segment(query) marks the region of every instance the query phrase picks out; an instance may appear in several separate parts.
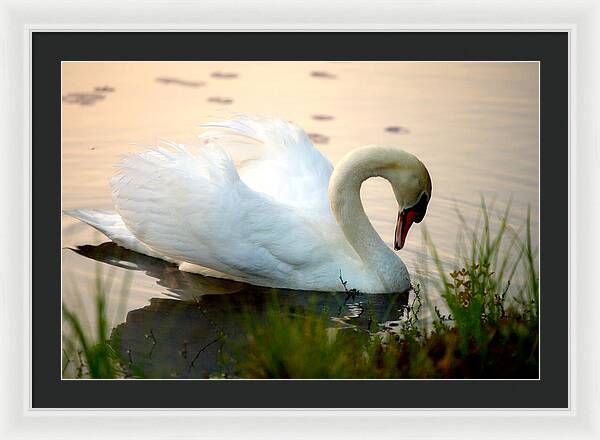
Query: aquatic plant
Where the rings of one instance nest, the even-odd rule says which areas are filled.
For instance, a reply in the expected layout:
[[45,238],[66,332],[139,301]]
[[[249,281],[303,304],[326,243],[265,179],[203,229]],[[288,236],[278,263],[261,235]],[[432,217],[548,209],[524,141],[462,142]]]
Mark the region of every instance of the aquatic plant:
[[[538,359],[539,337],[538,326],[539,280],[535,252],[532,246],[530,218],[528,214],[524,237],[509,226],[509,207],[501,217],[498,226],[493,233],[488,208],[482,200],[480,225],[471,228],[464,220],[462,267],[447,272],[427,231],[424,238],[437,269],[438,282],[433,288],[443,299],[448,312],[444,314],[424,298],[420,285],[413,285],[413,300],[398,328],[386,329],[335,329],[322,310],[308,310],[300,315],[274,305],[261,319],[249,314],[246,321],[246,337],[236,349],[233,357],[238,359],[236,374],[240,377],[265,378],[281,377],[316,378],[529,378],[538,376]],[[419,318],[419,310],[424,301],[434,311],[432,326],[423,325]],[[517,271],[521,277],[515,282]]]
[[[89,317],[82,316],[83,310],[76,312],[70,309],[64,302],[62,307],[63,319],[67,327],[63,332],[63,365],[62,372],[64,379],[72,376],[76,378],[96,378],[103,379],[131,377],[135,375],[141,376],[141,372],[135,371],[130,355],[127,360],[119,352],[118,341],[109,342],[112,325],[109,321],[106,305],[107,294],[112,286],[113,274],[110,270],[106,277],[102,275],[102,265],[97,263],[94,290],[94,307],[95,333],[85,324]],[[130,288],[131,276],[126,273],[120,292],[120,302],[117,317],[122,314],[126,304]]]

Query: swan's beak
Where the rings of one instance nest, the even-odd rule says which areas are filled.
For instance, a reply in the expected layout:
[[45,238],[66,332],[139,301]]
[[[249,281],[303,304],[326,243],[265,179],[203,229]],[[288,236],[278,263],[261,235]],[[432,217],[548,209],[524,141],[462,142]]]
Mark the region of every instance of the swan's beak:
[[398,212],[398,217],[395,231],[394,248],[395,250],[399,250],[403,248],[409,230],[413,223],[420,223],[426,214],[429,197],[423,193],[418,202],[413,206]]
[[409,230],[411,226],[415,221],[419,215],[417,211],[410,209],[408,209],[403,211],[399,211],[395,231],[394,249],[399,250],[403,248]]

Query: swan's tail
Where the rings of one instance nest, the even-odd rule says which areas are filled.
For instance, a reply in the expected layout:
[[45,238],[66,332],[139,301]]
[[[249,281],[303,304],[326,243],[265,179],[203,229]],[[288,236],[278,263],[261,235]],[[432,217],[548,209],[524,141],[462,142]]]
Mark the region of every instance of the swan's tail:
[[119,245],[128,249],[155,257],[164,258],[154,252],[146,245],[135,237],[128,229],[118,213],[111,211],[77,209],[75,210],[66,210],[64,213],[81,221],[93,227],[105,235],[114,242]]

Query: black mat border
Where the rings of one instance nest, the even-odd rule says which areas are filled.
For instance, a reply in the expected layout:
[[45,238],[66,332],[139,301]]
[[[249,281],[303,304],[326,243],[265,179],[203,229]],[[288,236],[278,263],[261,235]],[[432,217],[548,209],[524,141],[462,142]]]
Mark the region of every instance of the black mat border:
[[[33,87],[33,220],[33,378],[33,408],[314,408],[563,408],[568,406],[568,281],[564,270],[568,262],[568,211],[556,208],[554,200],[568,201],[568,34],[564,32],[511,32],[309,33],[265,32],[249,33],[127,32],[34,32],[32,37]],[[541,61],[541,262],[542,308],[541,381],[503,380],[467,381],[463,380],[335,381],[322,380],[300,381],[192,381],[184,380],[94,381],[60,380],[60,213],[60,60],[129,60],[418,60]]]

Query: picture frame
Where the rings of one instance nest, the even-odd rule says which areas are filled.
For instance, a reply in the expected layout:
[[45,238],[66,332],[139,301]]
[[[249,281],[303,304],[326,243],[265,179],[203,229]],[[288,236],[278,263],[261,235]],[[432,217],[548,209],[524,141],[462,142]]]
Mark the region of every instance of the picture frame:
[[[75,6],[67,3],[39,1],[31,8],[4,1],[0,10],[7,62],[2,63],[3,80],[2,120],[8,122],[2,136],[5,155],[2,191],[14,215],[2,217],[7,249],[2,258],[6,284],[2,291],[4,308],[2,340],[3,351],[11,361],[2,363],[0,375],[5,385],[2,402],[2,427],[6,438],[40,437],[79,438],[83,435],[102,437],[120,436],[154,438],[177,435],[230,438],[236,436],[268,438],[297,437],[365,437],[371,434],[463,438],[486,435],[537,438],[571,437],[598,438],[598,424],[593,419],[598,412],[598,354],[594,349],[594,332],[600,330],[592,314],[598,301],[593,292],[594,244],[598,244],[598,234],[592,229],[598,218],[597,196],[592,190],[598,182],[592,171],[598,167],[598,55],[594,49],[600,22],[600,8],[591,1],[563,1],[545,5],[534,2],[487,2],[476,12],[468,2],[446,2],[445,7],[452,4],[451,12],[434,3],[423,5],[407,4],[357,4],[352,8],[335,4],[283,8],[267,1],[252,4],[269,12],[244,17],[245,23],[232,25],[242,14],[239,7],[204,1],[202,7],[211,10],[211,17],[201,17],[198,5],[182,4],[172,8],[167,2],[155,3],[147,14],[139,14],[140,2],[119,2],[117,24],[110,3]],[[570,261],[568,273],[570,277],[570,404],[567,410],[278,410],[81,410],[34,410],[31,405],[31,266],[31,128],[30,53],[31,33],[38,30],[243,30],[377,30],[381,31],[424,30],[466,31],[479,30],[560,30],[570,32],[570,46]],[[464,17],[470,17],[471,23],[465,24]]]
[[[539,126],[537,109],[529,129],[532,151],[541,147],[545,165],[541,171],[541,189],[529,187],[535,200],[541,194],[567,195],[566,161],[567,107],[552,103],[566,102],[568,81],[566,68],[568,36],[566,32],[514,33],[399,33],[313,32],[225,33],[221,32],[103,33],[35,32],[33,36],[33,89],[42,91],[33,96],[34,117],[33,124],[33,212],[60,212],[58,193],[62,194],[62,208],[69,204],[69,175],[74,168],[63,166],[61,180],[57,158],[69,161],[67,142],[73,107],[57,106],[68,87],[66,70],[75,64],[93,71],[99,62],[127,66],[129,72],[141,61],[151,58],[159,71],[165,60],[176,60],[176,64],[203,66],[204,61],[218,59],[214,68],[224,68],[221,63],[231,58],[260,69],[263,59],[272,59],[272,70],[289,63],[300,73],[304,58],[318,65],[324,60],[376,60],[375,65],[384,70],[406,66],[407,61],[420,60],[413,66],[436,69],[450,64],[460,66],[514,67],[523,62],[536,77],[529,89],[544,115]],[[32,374],[36,382],[32,395],[33,407],[68,408],[76,401],[81,408],[109,407],[115,403],[112,397],[121,392],[126,395],[117,402],[120,408],[137,407],[142,403],[149,408],[251,407],[310,408],[315,406],[313,395],[320,392],[319,406],[323,408],[376,407],[380,408],[431,407],[429,396],[434,394],[439,407],[508,408],[563,408],[568,407],[566,295],[545,295],[539,304],[540,318],[534,325],[545,329],[536,350],[543,362],[535,362],[527,377],[508,372],[494,363],[497,373],[468,378],[459,373],[450,374],[448,380],[437,380],[438,375],[417,379],[391,373],[391,379],[370,380],[347,374],[338,379],[313,378],[285,380],[269,377],[266,381],[240,380],[223,375],[220,380],[196,380],[189,382],[173,379],[190,373],[190,367],[184,374],[175,366],[166,377],[154,376],[155,380],[131,379],[124,383],[94,380],[71,382],[61,370],[69,358],[73,367],[79,364],[77,352],[64,353],[58,343],[60,338],[48,331],[60,318],[61,303],[59,296],[45,294],[46,289],[70,294],[69,265],[66,261],[77,241],[64,242],[60,260],[55,257],[59,216],[39,217],[34,215],[32,229],[39,238],[32,244],[34,278],[44,280],[44,288],[34,282],[32,293],[34,357],[46,359],[47,363],[33,363]],[[566,264],[567,238],[556,239],[551,255],[549,246],[540,250],[540,269],[544,274],[544,282],[554,285],[553,291],[567,291],[567,282],[552,268]],[[540,239],[545,241],[567,229],[567,215],[549,217],[546,205],[542,204],[543,226]],[[225,328],[226,320],[236,321],[235,312],[210,319]],[[148,352],[131,347],[131,359],[149,359]],[[219,296],[226,311],[236,295]],[[254,296],[251,290],[237,295],[241,302]],[[172,339],[160,346],[174,348],[180,341]],[[395,398],[403,392],[410,394],[412,399],[403,401]],[[111,81],[121,92],[127,89],[115,79]],[[477,187],[464,188],[477,199]],[[352,111],[348,109],[337,113],[348,119]],[[151,302],[161,301],[162,293],[157,291]],[[342,67],[356,65],[351,62],[335,67],[337,74]],[[202,309],[207,317],[211,313],[207,302]],[[196,112],[197,103],[189,103],[189,111]],[[79,368],[73,368],[70,377],[78,377]],[[538,89],[544,97],[543,104],[538,101]],[[244,67],[235,67],[243,79]],[[155,323],[143,331],[158,330]],[[366,298],[386,301],[381,295]],[[517,367],[519,362],[509,362],[508,368]],[[398,52],[388,47],[407,47]],[[549,140],[540,145],[540,135]],[[329,296],[316,294],[318,301]],[[271,105],[272,112],[283,110]],[[453,167],[444,166],[443,170],[453,171]],[[124,321],[136,313],[130,311]],[[540,67],[543,81],[538,81]],[[91,364],[84,357],[80,363]],[[228,396],[238,394],[233,402]],[[267,95],[260,98],[272,102]],[[192,293],[202,295],[201,289]]]

